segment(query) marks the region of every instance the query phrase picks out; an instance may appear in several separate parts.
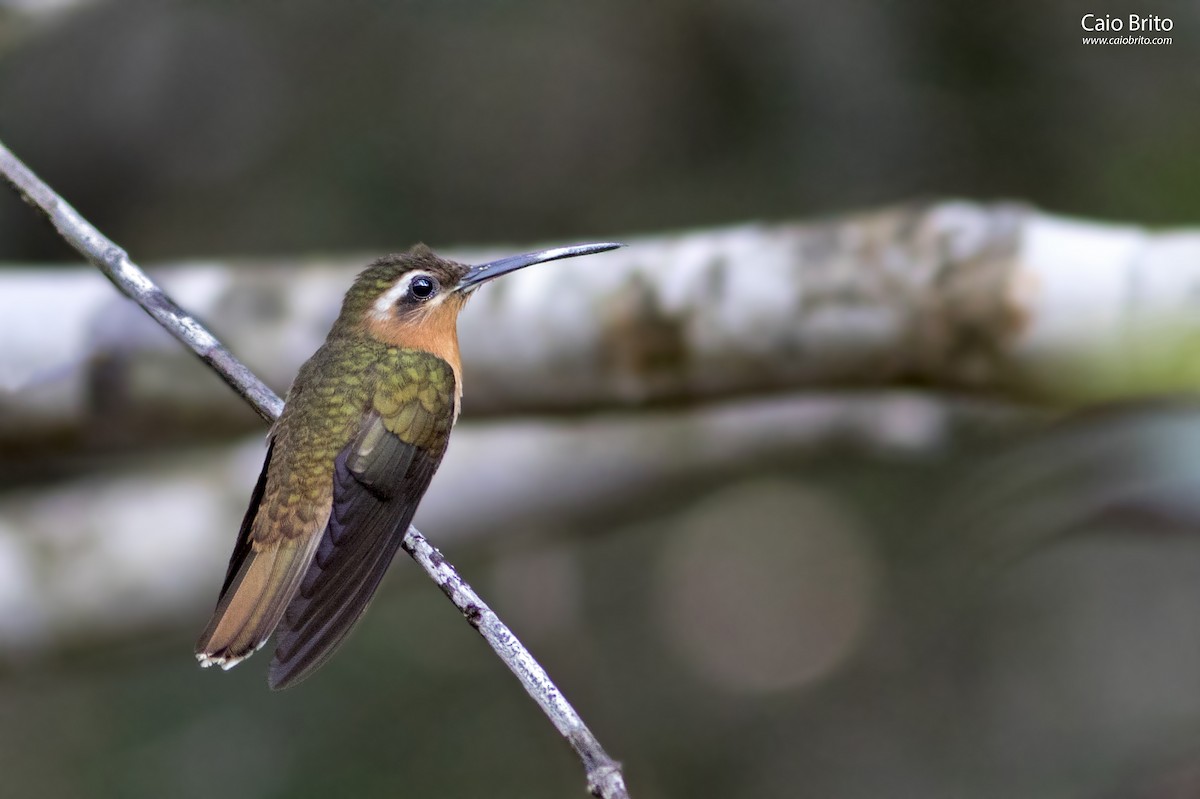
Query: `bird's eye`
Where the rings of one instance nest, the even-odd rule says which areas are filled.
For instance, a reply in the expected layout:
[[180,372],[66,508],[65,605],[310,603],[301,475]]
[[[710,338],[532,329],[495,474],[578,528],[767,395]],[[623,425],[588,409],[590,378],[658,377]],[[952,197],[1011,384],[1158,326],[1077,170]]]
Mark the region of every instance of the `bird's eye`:
[[411,282],[409,286],[409,293],[412,298],[419,301],[427,300],[433,296],[437,290],[438,284],[434,278],[427,276],[417,276]]

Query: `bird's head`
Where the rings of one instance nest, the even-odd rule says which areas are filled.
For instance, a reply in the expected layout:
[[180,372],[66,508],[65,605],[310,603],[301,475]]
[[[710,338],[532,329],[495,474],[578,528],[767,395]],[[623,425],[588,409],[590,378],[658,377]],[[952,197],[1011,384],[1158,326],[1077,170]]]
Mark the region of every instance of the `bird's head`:
[[451,347],[457,359],[456,319],[468,298],[481,284],[531,265],[565,258],[602,252],[623,246],[615,243],[597,243],[554,248],[509,257],[476,266],[463,264],[439,257],[425,245],[418,245],[406,253],[384,256],[373,263],[359,275],[347,293],[334,331],[357,331],[395,346],[418,348],[440,354]]

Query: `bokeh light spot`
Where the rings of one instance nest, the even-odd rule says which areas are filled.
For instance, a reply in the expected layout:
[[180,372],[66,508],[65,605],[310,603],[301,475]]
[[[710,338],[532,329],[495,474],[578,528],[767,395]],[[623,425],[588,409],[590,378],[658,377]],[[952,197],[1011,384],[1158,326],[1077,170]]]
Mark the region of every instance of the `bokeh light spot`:
[[773,481],[745,484],[720,493],[695,506],[680,519],[662,553],[659,605],[664,633],[684,662],[700,677],[731,692],[764,693],[796,688],[827,674],[853,652],[870,617],[878,591],[879,573],[874,556],[852,517],[829,497],[801,484]]

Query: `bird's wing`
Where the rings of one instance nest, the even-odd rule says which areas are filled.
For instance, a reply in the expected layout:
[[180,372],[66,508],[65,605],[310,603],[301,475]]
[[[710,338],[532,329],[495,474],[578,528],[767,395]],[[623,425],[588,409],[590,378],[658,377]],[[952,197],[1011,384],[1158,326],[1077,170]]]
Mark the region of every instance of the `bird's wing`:
[[278,642],[269,677],[271,688],[281,689],[297,683],[326,661],[361,617],[387,569],[440,462],[454,417],[453,374],[444,362],[431,356],[420,364],[420,377],[385,381],[376,389],[373,405],[354,440],[339,453],[334,462],[332,511],[310,566],[280,623]]
[[274,447],[274,437],[270,438],[263,465],[250,499],[249,505],[243,519],[229,563],[226,576],[219,594],[218,602],[225,597],[251,547],[250,536],[255,517],[264,495]]
[[308,519],[289,519],[295,527],[290,536],[275,536],[273,540],[264,541],[263,530],[279,525],[273,518],[259,519],[265,512],[270,517],[273,508],[286,505],[286,500],[280,501],[278,489],[266,499],[275,445],[273,438],[241,526],[216,608],[196,647],[197,658],[203,666],[219,665],[227,670],[250,655],[264,644],[276,627],[288,603],[297,590],[319,539],[318,531],[324,527],[329,513],[330,497],[315,502]]

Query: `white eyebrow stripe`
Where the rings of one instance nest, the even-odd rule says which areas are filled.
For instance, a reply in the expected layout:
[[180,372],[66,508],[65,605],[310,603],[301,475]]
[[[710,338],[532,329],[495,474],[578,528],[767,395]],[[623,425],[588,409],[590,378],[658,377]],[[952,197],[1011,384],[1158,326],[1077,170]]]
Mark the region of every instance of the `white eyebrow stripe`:
[[424,271],[413,271],[402,277],[376,300],[372,308],[372,313],[376,318],[383,319],[389,316],[392,308],[402,297],[408,293],[412,280],[419,276],[432,277],[436,280],[432,273]]

